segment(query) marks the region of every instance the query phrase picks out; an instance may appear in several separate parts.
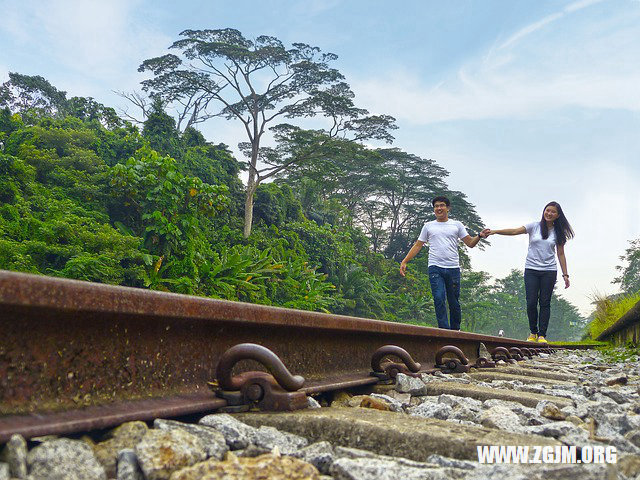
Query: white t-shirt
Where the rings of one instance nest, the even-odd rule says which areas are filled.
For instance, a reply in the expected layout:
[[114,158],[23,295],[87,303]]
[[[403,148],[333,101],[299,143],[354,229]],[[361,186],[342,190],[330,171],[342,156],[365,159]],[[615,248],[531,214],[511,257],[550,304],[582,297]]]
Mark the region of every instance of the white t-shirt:
[[467,231],[461,222],[449,219],[445,222],[440,222],[436,220],[427,222],[422,229],[418,240],[429,244],[429,255],[428,266],[438,266],[442,268],[459,268],[458,239],[462,239],[468,235]]
[[533,222],[524,226],[529,236],[529,246],[525,264],[525,268],[547,271],[557,270],[555,255],[556,243],[556,237],[554,229],[550,229],[547,239],[543,239],[541,233],[540,222]]

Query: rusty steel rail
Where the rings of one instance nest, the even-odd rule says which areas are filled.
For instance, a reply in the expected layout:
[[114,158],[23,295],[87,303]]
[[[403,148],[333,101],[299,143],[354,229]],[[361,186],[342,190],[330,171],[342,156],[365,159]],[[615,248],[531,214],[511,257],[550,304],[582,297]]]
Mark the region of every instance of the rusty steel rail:
[[[491,351],[499,347],[521,347],[523,351],[545,348],[525,341],[352,317],[295,310],[4,271],[0,271],[0,442],[5,441],[9,433],[19,431],[29,436],[62,431],[61,422],[74,423],[66,409],[78,412],[74,431],[108,427],[137,416],[142,419],[159,416],[164,401],[169,413],[164,416],[212,410],[236,403],[243,383],[250,377],[252,381],[243,391],[244,398],[262,402],[265,390],[288,392],[290,403],[299,409],[301,395],[374,384],[399,372],[432,371],[436,368],[466,368],[477,363],[480,341]],[[268,365],[270,356],[263,351],[246,356],[233,353],[226,369],[216,372],[223,355],[233,347],[249,343],[272,353],[295,378],[276,382],[269,374],[232,379],[231,370],[238,372],[272,371],[281,368]],[[400,358],[401,363],[386,364],[386,371],[372,372],[372,356],[383,346],[396,347],[406,352],[411,362],[398,355],[398,350],[388,350],[389,357]],[[461,360],[448,359],[441,366],[444,346]],[[45,424],[43,412],[60,412],[47,415],[51,430],[33,425]],[[106,405],[120,405],[114,414],[106,414]],[[217,397],[210,389],[222,380]],[[22,430],[16,428],[20,421],[32,426]],[[102,420],[96,420],[93,412],[101,412]],[[285,408],[278,399],[274,408]]]

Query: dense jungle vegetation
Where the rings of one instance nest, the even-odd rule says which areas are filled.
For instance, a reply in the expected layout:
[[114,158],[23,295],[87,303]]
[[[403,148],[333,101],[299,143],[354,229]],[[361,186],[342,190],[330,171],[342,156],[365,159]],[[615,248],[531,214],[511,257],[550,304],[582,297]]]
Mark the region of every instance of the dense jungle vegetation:
[[[90,98],[70,97],[41,77],[13,74],[0,88],[0,269],[302,309],[429,325],[436,325],[427,272],[427,248],[412,262],[406,279],[399,275],[399,261],[410,248],[424,222],[434,218],[429,200],[438,193],[452,198],[451,217],[462,221],[472,233],[484,225],[464,193],[448,189],[446,169],[432,161],[395,148],[367,148],[365,140],[390,141],[395,122],[388,116],[372,116],[352,103],[353,95],[339,73],[327,66],[333,58],[301,43],[286,51],[273,37],[260,37],[254,44],[234,31],[187,31],[176,44],[190,60],[203,57],[208,66],[231,60],[240,75],[267,66],[274,72],[285,62],[289,76],[277,73],[264,94],[238,92],[236,101],[221,96],[220,76],[234,71],[214,68],[210,76],[185,69],[174,54],[145,61],[140,68],[153,73],[140,94],[124,94],[143,112],[139,124]],[[493,281],[486,273],[473,270],[462,246],[462,330],[518,337],[528,334],[522,272],[515,270],[507,277]],[[222,103],[218,115],[243,123],[248,135],[242,146],[247,158],[239,161],[226,146],[204,136],[195,126],[213,116],[206,107],[216,100]],[[587,322],[569,302],[554,294],[548,336],[552,339],[577,340]],[[316,115],[329,119],[330,128],[311,130],[290,123],[266,124],[278,116],[293,121]],[[270,127],[274,146],[260,145],[260,136]],[[215,34],[216,46],[225,41],[236,49],[211,51]],[[210,48],[199,50],[207,40]]]
[[636,239],[629,242],[629,246],[619,258],[624,264],[616,267],[621,274],[613,280],[621,286],[622,293],[608,296],[598,295],[593,298],[595,309],[589,322],[587,335],[594,340],[608,328],[616,322],[640,301],[640,239]]
[[[429,220],[427,183],[408,182],[412,167],[436,184],[429,186],[454,198],[455,216],[476,227],[482,222],[461,192],[449,192],[443,180],[447,172],[435,163],[394,149],[369,151],[351,144],[361,157],[336,156],[335,171],[324,180],[319,171],[301,172],[258,187],[255,197],[254,227],[249,238],[243,238],[243,185],[239,177],[242,167],[225,146],[209,142],[195,129],[177,132],[173,119],[160,110],[150,115],[141,130],[112,116],[115,112],[88,99],[71,98],[68,109],[49,111],[34,108],[0,111],[0,268],[90,281],[397,321],[436,325],[424,252],[413,263],[406,279],[398,275],[398,260],[407,250],[425,219]],[[495,334],[500,328],[513,337],[527,332],[521,271],[491,284],[487,273],[473,271],[463,251],[465,265],[462,292],[464,330]],[[388,214],[393,194],[404,188],[408,201],[405,215],[416,215],[391,243],[388,230],[372,228],[374,218]],[[582,324],[576,309],[562,298],[553,297],[552,337],[574,337]]]

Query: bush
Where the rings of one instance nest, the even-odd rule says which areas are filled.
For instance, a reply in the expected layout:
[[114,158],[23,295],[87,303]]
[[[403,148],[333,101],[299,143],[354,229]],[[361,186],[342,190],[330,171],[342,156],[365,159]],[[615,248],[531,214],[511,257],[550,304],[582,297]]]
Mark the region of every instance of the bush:
[[592,339],[596,339],[599,335],[612,325],[636,304],[640,301],[640,292],[616,298],[601,296],[595,296],[594,301],[596,308],[594,318],[588,326],[589,334]]

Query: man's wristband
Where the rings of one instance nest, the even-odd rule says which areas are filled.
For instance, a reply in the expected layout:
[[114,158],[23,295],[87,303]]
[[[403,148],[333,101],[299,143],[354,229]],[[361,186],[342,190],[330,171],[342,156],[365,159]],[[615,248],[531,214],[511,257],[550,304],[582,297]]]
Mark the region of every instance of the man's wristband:
[[569,274],[563,274],[562,277],[570,278],[568,277],[570,277]]

